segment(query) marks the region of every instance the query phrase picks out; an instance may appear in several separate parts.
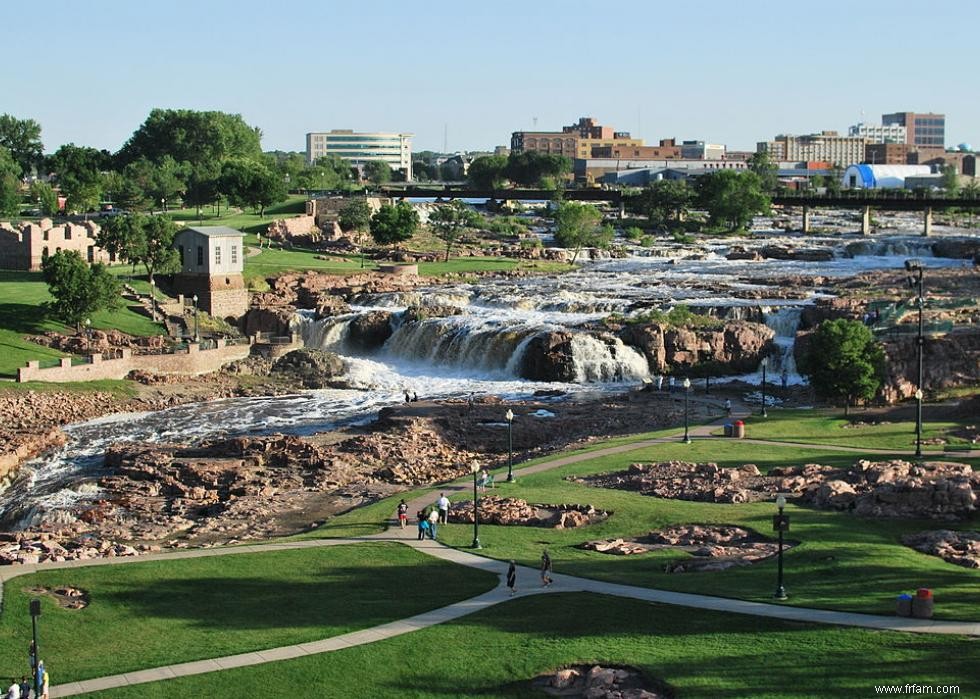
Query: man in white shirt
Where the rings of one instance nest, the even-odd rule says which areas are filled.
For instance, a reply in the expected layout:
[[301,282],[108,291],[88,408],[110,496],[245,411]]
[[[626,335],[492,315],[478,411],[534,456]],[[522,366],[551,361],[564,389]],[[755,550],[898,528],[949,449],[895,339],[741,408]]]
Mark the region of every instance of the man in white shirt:
[[16,679],[13,679],[11,684],[8,690],[6,695],[7,699],[21,699],[21,692],[20,687]]
[[431,539],[435,540],[437,533],[437,525],[439,521],[439,513],[437,509],[433,509],[430,513],[428,518],[430,525],[430,535]]
[[448,510],[451,503],[444,493],[441,493],[439,498],[436,503],[438,508],[440,521],[444,524],[448,524]]

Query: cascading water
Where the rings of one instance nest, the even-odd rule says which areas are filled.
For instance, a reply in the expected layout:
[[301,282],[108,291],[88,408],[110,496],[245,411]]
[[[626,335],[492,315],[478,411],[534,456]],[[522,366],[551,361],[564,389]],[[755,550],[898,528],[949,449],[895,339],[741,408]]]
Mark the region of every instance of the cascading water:
[[573,336],[571,343],[573,364],[576,372],[576,383],[586,383],[620,381],[634,381],[649,377],[649,366],[645,357],[634,349],[626,345],[616,338],[606,342],[581,332]]
[[290,322],[290,329],[301,334],[305,347],[327,351],[340,352],[344,350],[350,323],[357,314],[348,314],[340,316],[315,319],[313,311],[299,310]]
[[784,375],[788,384],[796,384],[805,382],[797,370],[794,354],[795,338],[803,308],[799,306],[783,306],[772,308],[763,308],[765,323],[775,334],[773,341],[776,351],[769,356],[769,364],[768,369],[773,381],[781,381]]

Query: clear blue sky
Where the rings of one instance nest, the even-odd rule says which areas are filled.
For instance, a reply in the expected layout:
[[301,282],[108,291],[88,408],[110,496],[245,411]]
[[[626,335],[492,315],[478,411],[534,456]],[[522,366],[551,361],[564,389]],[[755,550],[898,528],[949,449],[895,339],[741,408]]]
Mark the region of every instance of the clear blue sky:
[[819,2],[744,0],[499,1],[389,0],[362,1],[178,0],[145,3],[141,0],[47,0],[43,2],[5,2],[0,13],[0,42],[6,55],[0,75],[0,112],[40,121],[46,152],[68,142],[117,150],[155,106],[236,112],[262,130],[264,149],[303,150],[305,132],[343,128],[415,132],[414,150],[441,149],[446,126],[449,149],[481,149],[509,143],[511,131],[528,128],[556,129],[586,115],[655,143],[659,138],[700,139],[745,149],[776,134],[845,128],[863,118],[876,124],[884,111],[935,111],[947,114],[947,144],[980,142],[980,115],[976,55],[980,4],[972,0],[826,0]]

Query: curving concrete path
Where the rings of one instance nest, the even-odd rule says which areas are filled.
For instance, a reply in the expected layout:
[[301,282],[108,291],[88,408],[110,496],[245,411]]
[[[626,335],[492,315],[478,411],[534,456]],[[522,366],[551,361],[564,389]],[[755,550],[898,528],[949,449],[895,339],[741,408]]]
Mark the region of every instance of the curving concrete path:
[[[194,675],[324,653],[383,640],[462,617],[512,599],[502,581],[506,571],[507,563],[443,545],[435,541],[417,541],[417,528],[391,526],[387,531],[359,537],[301,541],[165,552],[136,557],[61,562],[0,568],[0,583],[42,570],[104,565],[122,565],[157,560],[170,560],[332,546],[375,541],[395,541],[446,561],[488,571],[502,577],[498,586],[487,593],[408,618],[322,640],[209,659],[171,665],[59,685],[51,688],[50,697],[64,697],[113,688]],[[774,619],[891,631],[951,635],[980,636],[980,622],[936,621],[815,609],[637,587],[558,574],[553,575],[556,584],[548,588],[538,587],[538,571],[524,566],[518,566],[518,596],[559,592],[586,592],[714,611],[759,616]],[[515,474],[522,476],[601,457],[645,448],[656,444],[675,443],[678,437],[671,436],[626,444],[560,458],[519,469]],[[723,421],[692,427],[690,437],[698,439],[713,438],[710,433]],[[433,503],[431,493],[410,501],[410,513]],[[465,482],[438,487],[443,492],[468,491],[471,486]],[[791,443],[751,440],[773,446],[797,446]],[[873,451],[850,448],[826,447],[843,451]],[[799,444],[810,448],[822,445]]]

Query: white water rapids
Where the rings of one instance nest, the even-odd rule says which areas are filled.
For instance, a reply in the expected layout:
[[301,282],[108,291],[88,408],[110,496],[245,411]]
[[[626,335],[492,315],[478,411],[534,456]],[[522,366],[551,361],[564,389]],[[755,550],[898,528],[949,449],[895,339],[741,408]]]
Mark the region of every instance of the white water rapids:
[[[570,393],[600,390],[622,390],[650,375],[645,357],[613,336],[601,339],[574,331],[577,327],[615,313],[626,315],[683,303],[702,307],[720,317],[762,319],[775,330],[778,354],[770,360],[769,381],[779,381],[784,369],[791,384],[801,381],[792,360],[792,342],[801,307],[823,292],[813,288],[810,297],[790,300],[767,296],[774,275],[845,276],[869,269],[900,268],[909,249],[924,250],[910,243],[859,240],[873,255],[849,256],[839,241],[832,242],[839,255],[829,262],[791,262],[776,260],[726,260],[729,243],[663,246],[660,255],[590,262],[577,272],[558,276],[491,279],[399,294],[361,295],[352,315],[317,321],[308,312],[295,321],[307,345],[337,352],[345,359],[351,389],[310,391],[286,397],[225,399],[143,414],[114,416],[67,427],[70,443],[52,455],[26,463],[0,495],[0,526],[10,528],[62,517],[62,509],[77,500],[96,496],[104,448],[115,441],[189,442],[225,435],[279,432],[304,434],[373,418],[381,407],[403,401],[406,390],[424,399],[486,395],[523,398],[540,389],[556,389]],[[398,325],[382,349],[368,356],[357,356],[347,345],[348,323],[359,313],[380,308],[397,313],[411,305],[458,306],[464,313]],[[570,331],[575,383],[541,383],[521,379],[521,364],[527,345],[542,333]],[[965,266],[967,261],[920,256],[926,268]],[[758,383],[758,373],[739,378]]]

